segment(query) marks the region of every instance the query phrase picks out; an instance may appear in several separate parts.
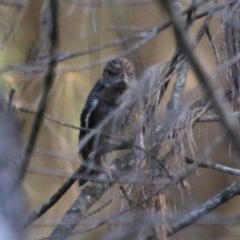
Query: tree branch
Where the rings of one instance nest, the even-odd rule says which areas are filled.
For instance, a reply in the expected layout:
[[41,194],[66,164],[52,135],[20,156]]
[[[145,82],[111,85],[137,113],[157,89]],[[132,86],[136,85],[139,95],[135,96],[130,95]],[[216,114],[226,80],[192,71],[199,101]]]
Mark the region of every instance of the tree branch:
[[[240,170],[235,168],[230,168],[232,167],[225,166],[221,164],[210,162],[202,162],[198,163],[198,166],[204,168],[206,168],[219,171],[222,172],[234,175],[240,176]],[[186,162],[189,164],[194,164],[194,163],[198,162],[188,157],[185,157]]]
[[209,213],[217,208],[230,200],[236,196],[240,194],[240,182],[236,181],[228,187],[226,188],[222,191],[217,194],[213,197],[208,200],[200,206],[193,210],[191,212],[177,220],[173,222],[168,231],[167,236],[171,236],[192,224],[205,215]]
[[[55,76],[55,70],[57,63],[56,55],[58,47],[59,38],[58,33],[58,0],[49,0],[49,9],[51,14],[50,15],[51,32],[49,34],[49,38],[51,46],[50,47],[50,60],[48,65],[48,69],[45,77],[43,94],[42,95],[39,105],[38,110],[38,112],[35,118],[29,138],[25,150],[23,158],[23,169],[27,168],[35,146],[40,129],[44,115],[45,110],[47,105],[48,96],[52,87]],[[22,169],[22,180],[25,176],[24,172]]]
[[59,239],[63,240],[67,238],[72,232],[77,225],[82,219],[91,206],[93,206],[108,189],[119,179],[123,172],[127,171],[127,170],[131,169],[133,163],[131,158],[128,153],[126,158],[126,156],[122,157],[124,158],[114,160],[111,165],[111,169],[116,169],[116,172],[112,170],[112,174],[113,180],[111,181],[106,181],[107,176],[104,174],[100,177],[104,177],[102,182],[93,182],[90,186],[86,186],[69,209],[65,214],[62,219],[60,223],[53,231],[48,239],[51,240],[55,239]]

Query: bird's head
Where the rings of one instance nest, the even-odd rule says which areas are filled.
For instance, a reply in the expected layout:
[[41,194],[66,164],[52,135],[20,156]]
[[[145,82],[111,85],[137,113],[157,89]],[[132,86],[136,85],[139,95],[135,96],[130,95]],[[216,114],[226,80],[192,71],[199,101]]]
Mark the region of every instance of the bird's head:
[[126,89],[130,87],[135,78],[134,71],[134,67],[133,65],[128,59],[124,58],[116,58],[112,60],[111,60],[108,62],[103,70],[103,77],[104,79],[108,79],[109,84],[113,84],[117,87],[123,88]]

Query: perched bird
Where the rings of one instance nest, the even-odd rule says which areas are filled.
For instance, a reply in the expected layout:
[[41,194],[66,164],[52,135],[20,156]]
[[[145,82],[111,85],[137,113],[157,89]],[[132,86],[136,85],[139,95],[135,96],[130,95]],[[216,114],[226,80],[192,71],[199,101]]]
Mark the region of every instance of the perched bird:
[[[96,83],[89,94],[80,118],[81,124],[81,128],[79,136],[79,142],[96,127],[120,105],[123,100],[122,97],[125,92],[133,86],[136,81],[133,64],[125,58],[116,58],[109,61],[103,69],[102,76]],[[123,129],[129,119],[133,120],[135,115],[131,108],[122,113],[117,113],[106,122],[100,129],[98,133],[94,133],[79,151],[84,161],[82,167],[81,172],[84,177],[79,179],[79,185],[83,185],[88,181],[87,177],[98,173],[102,171],[101,158],[94,156],[89,158],[90,154],[101,147],[105,143],[112,140],[111,138],[118,136],[124,137]],[[129,133],[132,132],[128,130]],[[131,138],[132,136],[127,137]]]

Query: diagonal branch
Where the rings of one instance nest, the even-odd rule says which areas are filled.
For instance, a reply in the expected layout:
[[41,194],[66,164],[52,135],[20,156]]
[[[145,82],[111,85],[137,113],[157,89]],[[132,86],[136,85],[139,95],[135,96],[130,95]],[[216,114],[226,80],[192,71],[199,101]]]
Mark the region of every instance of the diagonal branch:
[[112,172],[113,176],[113,180],[111,181],[93,182],[90,186],[86,186],[82,191],[75,201],[63,217],[61,221],[53,231],[51,235],[48,239],[59,239],[63,240],[67,238],[72,232],[77,225],[83,218],[86,213],[90,207],[94,205],[107,190],[120,178],[123,172],[131,169],[132,163],[133,165],[131,155],[127,154],[127,158],[126,156],[120,159],[114,160],[110,168],[118,170],[117,175]]
[[192,211],[186,215],[175,221],[172,223],[170,231],[169,229],[167,235],[170,236],[174,235],[176,233],[192,224],[205,215],[209,213],[217,208],[230,200],[236,196],[240,194],[240,182],[238,181],[237,181],[232,184],[208,200],[200,206]]

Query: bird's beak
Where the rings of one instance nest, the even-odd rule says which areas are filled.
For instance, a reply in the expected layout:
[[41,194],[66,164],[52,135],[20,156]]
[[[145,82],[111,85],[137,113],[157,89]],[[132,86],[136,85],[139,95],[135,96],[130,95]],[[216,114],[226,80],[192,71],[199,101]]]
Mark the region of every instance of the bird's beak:
[[131,85],[130,84],[128,77],[126,73],[124,73],[124,81],[127,86]]

